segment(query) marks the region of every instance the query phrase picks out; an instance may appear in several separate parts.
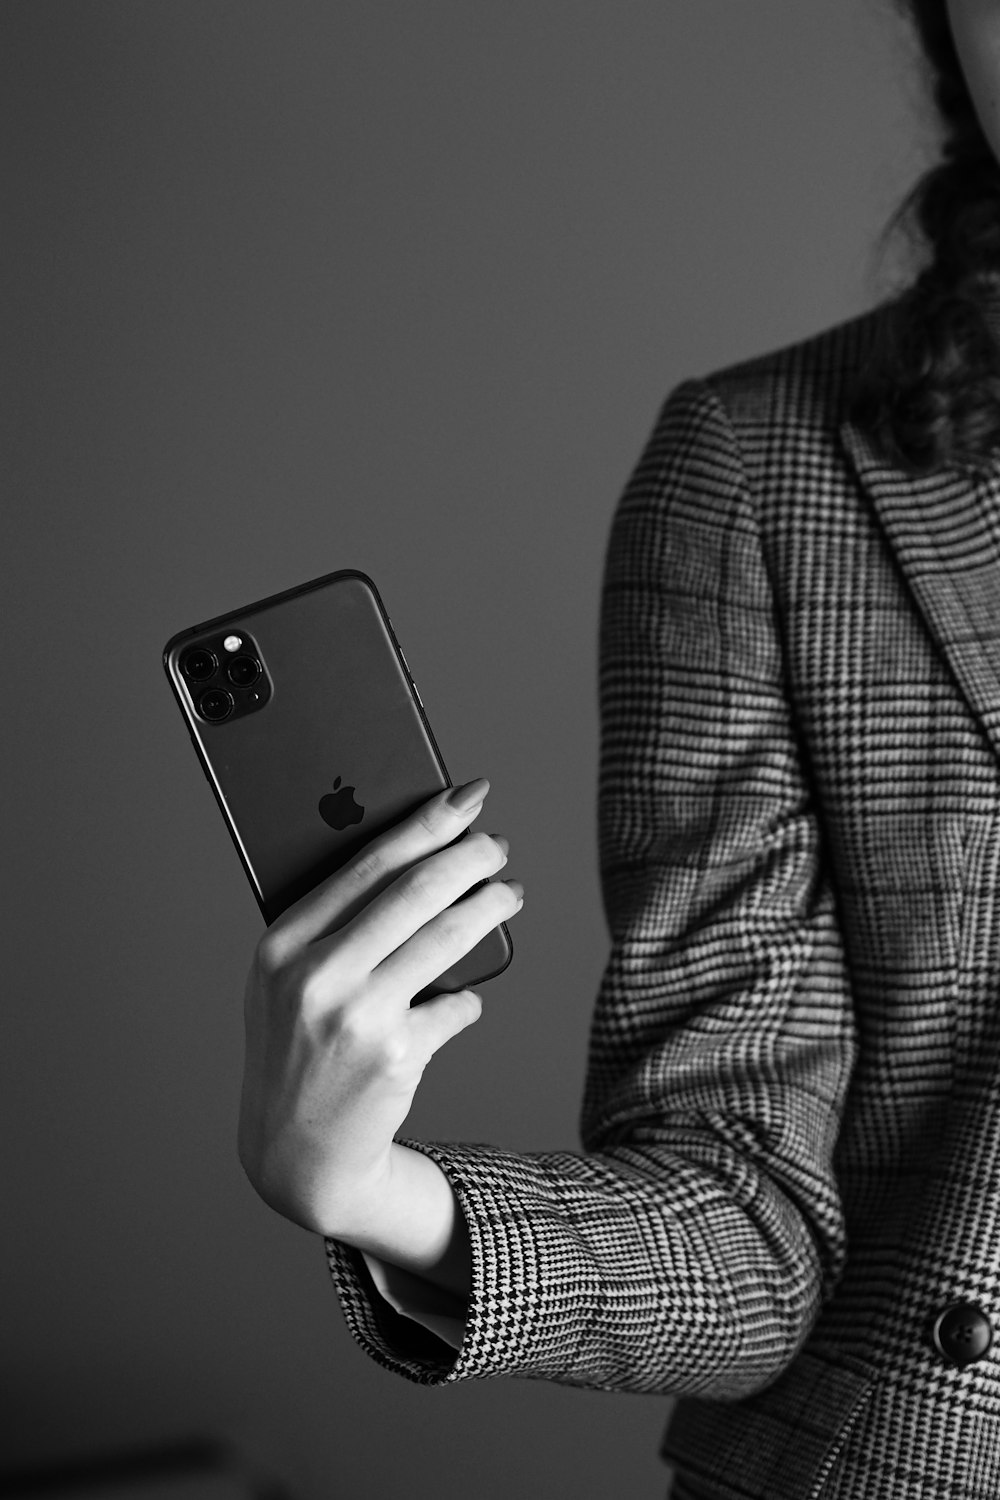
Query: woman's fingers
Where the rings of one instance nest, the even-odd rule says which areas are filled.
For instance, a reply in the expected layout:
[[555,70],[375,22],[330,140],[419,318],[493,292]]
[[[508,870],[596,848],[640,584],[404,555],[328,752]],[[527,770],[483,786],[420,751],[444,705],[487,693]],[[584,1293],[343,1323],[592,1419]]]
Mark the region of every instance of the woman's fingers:
[[479,1019],[483,1008],[481,997],[475,991],[463,990],[434,997],[410,1011],[408,1023],[420,1051],[428,1058],[459,1033]]
[[[377,994],[381,991],[391,996],[404,995],[410,999],[454,964],[500,923],[509,919],[520,909],[523,899],[523,885],[513,880],[488,883],[430,919],[405,943],[387,956],[372,972],[373,991]],[[426,1002],[412,1013],[425,1009]]]
[[473,990],[437,995],[414,1008],[409,1002],[520,907],[521,885],[488,879],[506,862],[506,842],[468,831],[489,785],[484,780],[464,807],[443,792],[367,845],[361,854],[277,920],[261,940],[247,984],[245,1076],[241,1102],[240,1155],[251,1181],[267,1202],[298,1223],[351,1242],[370,1233],[376,1203],[382,1202],[395,1141],[430,1056],[481,1015],[482,1003]]
[[480,812],[491,783],[484,777],[460,787],[444,789],[399,823],[379,834],[348,863],[289,908],[269,928],[269,946],[291,954],[336,930],[409,867],[462,836]]
[[[400,874],[391,884],[371,899],[357,915],[328,940],[336,949],[339,963],[352,973],[372,973],[393,953],[469,891],[471,887],[497,873],[506,862],[506,850],[488,834],[476,832],[454,846],[431,854]],[[466,902],[454,909],[454,927],[462,930],[473,920],[464,910]]]

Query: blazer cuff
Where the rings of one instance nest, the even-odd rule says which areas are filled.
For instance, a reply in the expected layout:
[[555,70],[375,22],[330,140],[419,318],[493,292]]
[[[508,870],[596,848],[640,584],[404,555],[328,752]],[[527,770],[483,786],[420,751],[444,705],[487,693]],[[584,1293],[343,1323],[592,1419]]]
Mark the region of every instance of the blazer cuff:
[[420,1384],[439,1385],[447,1381],[456,1359],[456,1351],[425,1324],[398,1311],[380,1292],[362,1252],[337,1240],[327,1239],[325,1243],[328,1264],[348,1328],[363,1351],[385,1368]]
[[395,1267],[384,1276],[385,1263],[337,1240],[325,1241],[329,1267],[348,1329],[364,1351],[383,1367],[423,1385],[440,1385],[465,1379],[507,1375],[532,1375],[539,1364],[535,1341],[558,1343],[550,1319],[559,1327],[559,1314],[536,1283],[539,1269],[532,1248],[525,1198],[548,1196],[541,1182],[530,1183],[537,1172],[530,1158],[518,1157],[490,1145],[428,1143],[406,1139],[399,1142],[432,1158],[447,1176],[468,1223],[472,1257],[472,1285],[465,1322],[457,1315],[456,1300],[443,1291],[438,1302],[430,1284]]
[[440,1289],[428,1280],[401,1267],[362,1251],[362,1257],[377,1291],[396,1313],[418,1322],[456,1350],[460,1349],[464,1336],[466,1316],[466,1300]]

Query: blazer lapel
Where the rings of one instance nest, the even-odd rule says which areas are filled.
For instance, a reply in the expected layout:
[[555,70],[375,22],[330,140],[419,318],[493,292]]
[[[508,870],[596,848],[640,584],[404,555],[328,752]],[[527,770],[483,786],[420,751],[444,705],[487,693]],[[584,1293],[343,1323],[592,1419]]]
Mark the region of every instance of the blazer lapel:
[[915,477],[893,467],[879,456],[867,436],[849,420],[841,428],[842,440],[862,484],[874,504],[882,528],[899,561],[917,605],[970,706],[983,725],[996,754],[1000,757],[1000,471],[973,477],[951,470]]

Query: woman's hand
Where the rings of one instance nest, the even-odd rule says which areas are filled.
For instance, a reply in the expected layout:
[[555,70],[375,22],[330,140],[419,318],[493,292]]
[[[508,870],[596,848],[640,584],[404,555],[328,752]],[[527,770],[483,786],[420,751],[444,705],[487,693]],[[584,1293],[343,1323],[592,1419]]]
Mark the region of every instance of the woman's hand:
[[479,813],[490,782],[484,779],[438,794],[405,820],[377,837],[348,864],[280,916],[259,942],[245,991],[246,1051],[238,1152],[251,1183],[270,1206],[307,1229],[359,1244],[384,1210],[391,1174],[393,1138],[408,1114],[425,1065],[437,1049],[481,1015],[481,1000],[470,990],[438,996],[411,1009],[409,1001],[521,907],[523,888],[516,882],[491,882],[464,896],[478,882],[496,873],[506,862],[506,842],[478,832],[454,842]]

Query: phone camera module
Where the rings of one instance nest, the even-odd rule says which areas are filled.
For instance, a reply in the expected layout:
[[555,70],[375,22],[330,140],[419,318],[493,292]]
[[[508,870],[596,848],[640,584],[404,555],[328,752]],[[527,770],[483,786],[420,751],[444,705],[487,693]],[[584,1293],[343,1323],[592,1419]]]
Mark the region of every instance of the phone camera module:
[[235,704],[232,695],[224,689],[211,689],[202,694],[198,702],[198,710],[202,717],[211,723],[217,723],[227,719],[234,710]]
[[198,627],[198,639],[189,639],[180,650],[171,671],[175,687],[183,683],[182,697],[200,722],[215,725],[232,722],[266,707],[271,698],[272,688],[266,659],[253,636],[241,629],[238,634],[221,627],[215,634],[206,634],[206,627]]
[[204,648],[193,648],[182,658],[181,669],[185,676],[194,681],[203,681],[211,677],[217,669],[218,663],[214,653]]
[[234,685],[241,688],[247,688],[257,681],[261,674],[261,665],[253,656],[243,654],[232,658],[227,667],[227,676]]

